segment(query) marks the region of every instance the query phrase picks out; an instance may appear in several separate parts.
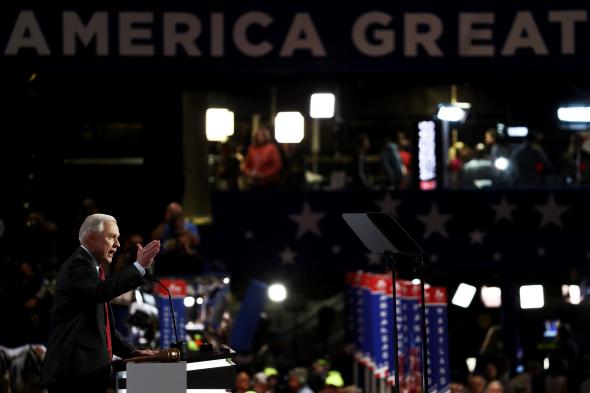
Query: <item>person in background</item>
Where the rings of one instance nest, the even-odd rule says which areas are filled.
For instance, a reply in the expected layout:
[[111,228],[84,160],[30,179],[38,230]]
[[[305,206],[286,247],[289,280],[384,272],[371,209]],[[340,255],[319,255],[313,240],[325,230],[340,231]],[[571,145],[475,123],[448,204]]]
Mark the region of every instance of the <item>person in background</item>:
[[289,390],[293,393],[313,393],[313,391],[308,385],[308,375],[307,371],[303,368],[294,368],[289,372],[288,377],[288,384]]
[[143,276],[160,249],[160,241],[153,241],[144,247],[137,245],[137,261],[119,273],[111,274],[107,279],[103,266],[110,264],[119,246],[119,229],[114,217],[103,214],[92,214],[84,220],[79,231],[80,246],[73,253],[61,266],[57,275],[53,308],[48,344],[41,377],[41,383],[48,388],[49,393],[60,392],[87,392],[104,393],[110,385],[111,362],[113,354],[123,358],[127,358],[136,355],[152,355],[158,352],[148,349],[139,350],[124,340],[120,333],[116,330],[109,302],[117,296],[143,284]]
[[267,393],[268,391],[268,387],[267,378],[264,372],[257,372],[252,378],[252,386],[253,390],[257,393]]
[[395,188],[399,188],[404,177],[407,173],[406,169],[402,162],[398,145],[390,138],[386,136],[381,153],[381,160],[386,176],[386,185],[391,186]]
[[358,136],[351,164],[350,172],[351,178],[351,187],[354,189],[366,189],[370,188],[370,185],[367,174],[367,155],[371,145],[368,134],[363,133]]
[[201,241],[197,226],[184,217],[182,206],[178,202],[173,202],[167,205],[163,221],[152,231],[151,238],[154,240],[160,240],[162,247],[162,252],[155,263],[156,274],[198,273],[202,268],[202,258],[197,248]]
[[243,393],[247,392],[250,388],[250,378],[249,374],[244,371],[240,371],[242,372],[237,373],[235,381],[235,393]]
[[273,141],[270,131],[266,127],[261,127],[256,130],[253,135],[253,140],[248,150],[242,166],[242,173],[246,176],[250,183],[251,189],[267,189],[277,187],[280,179],[280,173],[282,166],[282,159],[278,147]]

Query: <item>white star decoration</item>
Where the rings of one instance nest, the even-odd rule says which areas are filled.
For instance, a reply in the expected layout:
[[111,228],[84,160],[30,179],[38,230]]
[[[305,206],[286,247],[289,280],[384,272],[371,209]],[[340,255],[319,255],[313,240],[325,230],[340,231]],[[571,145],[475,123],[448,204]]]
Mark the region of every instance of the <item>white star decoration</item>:
[[508,220],[506,221],[512,222],[513,220],[512,215],[512,211],[516,209],[516,205],[509,204],[505,196],[503,196],[499,204],[491,205],[492,209],[494,209],[496,213],[495,220],[493,221],[497,222],[503,219]]
[[445,228],[445,223],[452,218],[452,214],[440,214],[437,207],[436,203],[432,203],[430,213],[427,215],[420,215],[416,218],[425,225],[425,232],[423,237],[426,239],[434,233],[437,232],[446,239],[448,234]]
[[539,247],[537,250],[537,254],[540,256],[544,256],[546,252],[545,248],[543,247]]
[[374,202],[381,208],[381,211],[385,212],[390,213],[394,216],[397,217],[397,208],[401,203],[401,201],[393,199],[391,197],[389,193],[385,193],[384,199]]
[[431,263],[435,263],[438,262],[438,255],[433,253],[429,257],[429,259]]
[[552,223],[561,229],[563,229],[563,224],[561,218],[562,214],[570,208],[568,206],[558,205],[556,203],[553,195],[551,194],[548,199],[547,203],[544,205],[535,205],[534,208],[542,214],[542,218],[538,228],[543,228],[543,227]]
[[244,237],[249,240],[251,240],[254,238],[254,234],[253,231],[249,230],[246,230],[244,234]]
[[502,254],[499,252],[495,252],[493,255],[493,257],[494,261],[498,261],[502,259]]
[[369,266],[373,265],[377,265],[377,266],[381,265],[381,255],[378,253],[367,253],[366,256],[368,260],[368,264]]
[[302,212],[299,214],[295,214],[289,215],[289,218],[294,221],[298,224],[298,229],[296,237],[298,239],[302,237],[305,233],[310,232],[318,236],[319,237],[323,237],[319,228],[319,222],[323,217],[326,213],[314,213],[311,209],[309,204],[306,200],[304,203]]
[[469,233],[470,241],[471,245],[478,244],[483,245],[483,239],[485,235],[486,234],[477,228],[473,231]]
[[331,250],[333,254],[339,254],[341,252],[341,248],[338,244],[334,244],[336,245],[333,245]]
[[283,265],[291,264],[291,265],[295,263],[295,258],[297,254],[297,253],[291,250],[290,247],[286,246],[284,250],[279,253],[280,258]]

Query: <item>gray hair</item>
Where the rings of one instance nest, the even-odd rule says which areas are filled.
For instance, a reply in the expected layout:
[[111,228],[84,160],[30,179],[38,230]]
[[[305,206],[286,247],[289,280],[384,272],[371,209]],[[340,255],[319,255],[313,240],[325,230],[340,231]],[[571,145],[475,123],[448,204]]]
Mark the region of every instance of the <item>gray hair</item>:
[[112,216],[104,214],[93,214],[86,217],[81,226],[79,232],[79,240],[81,245],[90,233],[95,233],[100,234],[104,229],[104,221],[116,221],[116,219]]

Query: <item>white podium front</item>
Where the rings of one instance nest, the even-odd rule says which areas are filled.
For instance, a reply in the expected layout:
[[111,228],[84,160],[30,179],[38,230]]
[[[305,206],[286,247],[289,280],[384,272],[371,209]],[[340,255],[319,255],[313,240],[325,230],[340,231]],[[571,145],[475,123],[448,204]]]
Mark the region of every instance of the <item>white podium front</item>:
[[127,363],[127,380],[126,393],[186,393],[187,387],[187,377],[186,379],[187,366],[186,362],[168,363],[161,363]]
[[235,351],[229,349],[223,352],[197,353],[189,354],[186,361],[174,363],[155,362],[125,363],[120,361],[113,365],[116,375],[116,393],[221,393],[230,392],[235,386],[235,363],[231,360],[236,355]]

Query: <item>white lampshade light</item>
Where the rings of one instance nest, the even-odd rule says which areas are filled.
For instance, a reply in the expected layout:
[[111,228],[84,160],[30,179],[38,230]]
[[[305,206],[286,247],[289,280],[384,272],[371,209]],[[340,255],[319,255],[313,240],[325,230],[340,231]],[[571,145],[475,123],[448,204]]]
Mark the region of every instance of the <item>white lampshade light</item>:
[[455,122],[463,121],[466,116],[466,111],[458,106],[450,105],[444,105],[440,106],[437,114],[437,118],[444,121]]
[[458,287],[452,299],[451,303],[455,305],[463,308],[467,308],[471,303],[476,292],[476,287],[465,283],[461,283]]
[[275,139],[280,143],[300,143],[304,136],[304,118],[300,112],[279,112],[275,118]]
[[557,112],[559,120],[566,122],[590,122],[590,106],[578,106],[576,107],[560,107]]
[[229,136],[234,134],[234,113],[226,108],[209,108],[206,112],[206,136],[208,141],[225,142]]
[[501,307],[501,289],[498,287],[491,287],[483,286],[481,289],[481,299],[485,307],[492,308],[497,308]]
[[268,289],[268,296],[271,301],[276,302],[281,302],[285,300],[287,296],[287,292],[286,287],[282,284],[278,283],[277,283],[270,285]]
[[310,117],[315,118],[331,118],[334,116],[335,100],[335,95],[331,93],[315,93],[311,95],[310,104]]
[[520,287],[519,291],[520,297],[520,305],[522,309],[536,309],[544,307],[544,293],[542,285],[526,285]]

